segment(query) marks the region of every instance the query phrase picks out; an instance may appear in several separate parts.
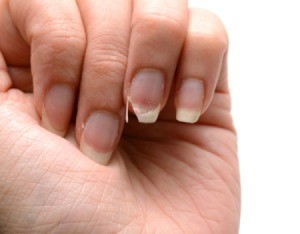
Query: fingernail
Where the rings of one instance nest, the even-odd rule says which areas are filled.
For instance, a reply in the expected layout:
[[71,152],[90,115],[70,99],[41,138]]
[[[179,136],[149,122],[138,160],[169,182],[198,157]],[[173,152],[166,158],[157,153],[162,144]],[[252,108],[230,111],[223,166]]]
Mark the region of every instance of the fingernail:
[[186,79],[183,81],[177,96],[177,104],[176,119],[181,122],[190,123],[194,123],[198,121],[202,111],[203,106],[204,94],[204,86],[202,81],[197,79]]
[[61,136],[64,136],[67,130],[72,114],[74,102],[74,95],[75,90],[68,85],[54,85],[49,91],[45,99],[44,107],[42,111],[42,124],[45,128],[54,133]]
[[132,81],[129,94],[129,100],[132,106],[133,110],[137,117],[139,122],[144,123],[152,123],[156,122],[160,112],[161,107],[161,103],[164,97],[165,79],[163,73],[159,71],[153,70],[143,70],[136,74]]
[[92,114],[87,121],[85,125],[83,130],[82,135],[80,142],[80,148],[83,153],[91,159],[98,163],[102,165],[107,165],[109,161],[111,156],[118,137],[119,125],[119,118],[111,113],[104,111],[100,111]]
[[0,69],[0,92],[4,92],[9,89],[9,86],[10,88],[12,84],[11,80],[6,71],[1,71]]

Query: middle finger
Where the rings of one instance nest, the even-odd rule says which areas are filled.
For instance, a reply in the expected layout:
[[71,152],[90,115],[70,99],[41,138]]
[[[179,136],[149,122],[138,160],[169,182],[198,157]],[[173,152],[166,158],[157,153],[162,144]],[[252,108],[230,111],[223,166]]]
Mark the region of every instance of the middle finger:
[[80,90],[78,111],[76,123],[76,135],[77,139],[80,143],[80,147],[83,153],[94,160],[102,164],[107,164],[120,136],[124,120],[123,95],[123,85],[126,68],[130,33],[131,11],[132,6],[131,1],[117,0],[103,0],[99,1],[87,0],[78,0],[78,4],[81,12],[87,35],[87,48],[85,56],[81,85]]

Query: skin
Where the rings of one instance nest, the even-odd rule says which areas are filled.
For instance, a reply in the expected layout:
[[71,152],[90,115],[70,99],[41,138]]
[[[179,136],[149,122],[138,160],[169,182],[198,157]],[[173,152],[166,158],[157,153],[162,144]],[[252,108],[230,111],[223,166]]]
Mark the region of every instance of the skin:
[[216,93],[212,104],[205,116],[213,115],[209,122],[204,120],[195,127],[172,121],[161,120],[152,126],[143,126],[135,121],[126,126],[120,142],[109,166],[105,167],[91,161],[80,152],[75,142],[74,130],[69,132],[68,137],[69,142],[43,129],[39,124],[40,120],[34,107],[32,95],[12,89],[0,94],[0,139],[2,143],[0,149],[0,225],[2,233],[43,233],[47,232],[70,233],[155,233],[238,233],[240,206],[240,192],[236,143],[236,136],[233,131],[230,113],[230,98],[228,94]]
[[[160,6],[165,17],[152,17],[150,9],[157,9],[144,0],[137,1],[132,5],[122,1],[108,1],[105,9],[106,15],[97,13],[102,5],[92,1],[62,1],[60,5],[55,1],[41,4],[37,1],[1,0],[0,5],[0,31],[3,36],[0,42],[0,231],[4,233],[43,233],[47,232],[68,233],[208,233],[233,234],[238,233],[240,210],[240,189],[237,150],[237,139],[231,115],[231,104],[227,73],[227,53],[228,45],[226,32],[220,20],[213,13],[203,10],[187,10],[187,1],[152,1]],[[141,124],[131,113],[129,121],[124,127],[125,105],[134,71],[147,67],[156,67],[163,64],[166,81],[165,91],[161,105],[162,110],[155,124]],[[80,152],[81,136],[85,119],[96,110],[105,110],[119,117],[121,127],[108,164],[102,166]],[[194,124],[180,123],[175,118],[177,93],[183,80],[192,77],[203,81],[205,90],[201,118]],[[66,130],[50,132],[44,122],[42,113],[47,89],[58,83],[69,84],[79,102],[71,101],[61,118]],[[106,22],[110,8],[118,12],[118,16]],[[49,114],[56,118],[59,109]],[[92,74],[102,78],[91,80]],[[176,15],[176,20],[164,20]],[[78,110],[77,115],[73,112],[76,105]],[[100,32],[112,32],[105,36]],[[157,54],[159,58],[159,64],[155,58]],[[141,50],[148,53],[136,53]],[[58,22],[53,19],[63,20]]]

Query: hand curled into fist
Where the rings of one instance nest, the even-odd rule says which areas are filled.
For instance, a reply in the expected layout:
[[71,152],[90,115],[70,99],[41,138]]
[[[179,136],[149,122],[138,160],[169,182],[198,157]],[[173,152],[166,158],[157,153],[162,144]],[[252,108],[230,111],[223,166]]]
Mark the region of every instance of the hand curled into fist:
[[188,0],[0,0],[0,143],[0,232],[16,233],[20,232],[37,233],[51,232],[68,233],[208,233],[234,234],[238,232],[240,205],[240,192],[235,130],[232,121],[227,75],[227,60],[228,40],[225,28],[217,16],[205,9],[188,9]]

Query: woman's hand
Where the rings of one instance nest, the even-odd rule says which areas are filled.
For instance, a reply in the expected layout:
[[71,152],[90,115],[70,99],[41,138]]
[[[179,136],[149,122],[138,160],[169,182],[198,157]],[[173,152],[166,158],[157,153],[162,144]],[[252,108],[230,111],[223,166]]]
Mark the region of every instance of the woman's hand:
[[[236,137],[230,112],[230,95],[228,90],[226,69],[227,39],[224,27],[216,16],[205,10],[188,10],[186,1],[172,0],[137,0],[133,1],[115,0],[104,1],[78,0],[42,1],[0,0],[0,92],[0,231],[11,233],[23,232],[34,233],[52,232],[71,233],[114,233],[118,232],[137,233],[237,233],[239,220],[240,198]],[[130,115],[129,123],[123,129],[126,103],[137,118]],[[86,158],[84,154],[101,164],[109,165],[102,166]],[[72,113],[76,113],[76,125],[72,120]],[[49,133],[41,125],[57,134]],[[58,136],[67,134],[66,140]],[[145,122],[156,122],[153,124],[141,124]],[[34,96],[30,93],[33,86]],[[24,93],[13,88],[29,92]]]
[[[99,1],[85,0],[54,0],[48,1],[24,0],[2,0],[0,19],[0,49],[7,64],[13,86],[27,92],[33,86],[36,108],[45,128],[61,136],[65,135],[74,113],[76,113],[76,138],[83,153],[100,163],[107,164],[120,139],[124,126],[126,104],[130,111],[135,114],[141,123],[153,123],[157,120],[176,121],[195,123],[208,108],[216,90],[220,92],[227,91],[226,82],[221,76],[226,66],[227,36],[223,25],[215,15],[205,10],[189,10],[187,0],[136,0],[132,1],[116,0],[103,0]],[[164,107],[165,113],[159,114]]]
[[167,120],[160,120],[152,125],[143,125],[132,119],[126,126],[119,143],[108,166],[102,166],[90,160],[81,153],[75,139],[74,127],[70,130],[66,140],[43,129],[40,125],[40,119],[34,107],[32,95],[12,89],[0,95],[0,231],[6,233],[166,233],[237,234],[240,211],[240,190],[236,141],[236,136],[233,130],[230,113],[230,97],[228,93],[216,92],[212,103],[200,122],[196,125],[190,125]]

